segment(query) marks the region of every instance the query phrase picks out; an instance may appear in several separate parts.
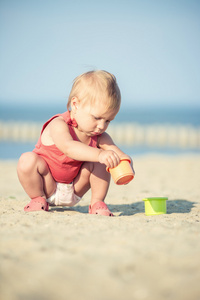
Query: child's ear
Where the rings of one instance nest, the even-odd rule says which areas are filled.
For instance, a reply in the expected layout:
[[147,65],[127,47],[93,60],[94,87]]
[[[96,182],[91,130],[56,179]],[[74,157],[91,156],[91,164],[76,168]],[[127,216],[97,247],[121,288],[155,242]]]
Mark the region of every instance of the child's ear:
[[74,113],[75,113],[79,106],[79,101],[77,97],[73,97],[71,100],[71,108]]

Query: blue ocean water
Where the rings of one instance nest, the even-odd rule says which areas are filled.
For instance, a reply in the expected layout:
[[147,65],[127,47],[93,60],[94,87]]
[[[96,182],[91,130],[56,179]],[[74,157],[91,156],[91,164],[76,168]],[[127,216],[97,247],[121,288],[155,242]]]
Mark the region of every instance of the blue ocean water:
[[[200,107],[181,107],[177,106],[173,107],[160,107],[156,106],[148,107],[144,107],[122,106],[114,121],[112,122],[132,122],[140,124],[165,124],[165,123],[174,125],[181,124],[187,124],[195,126],[200,126]],[[60,103],[56,104],[43,104],[39,105],[29,104],[20,105],[14,104],[8,104],[0,104],[0,120],[7,121],[11,120],[18,121],[33,121],[44,122],[54,115],[66,111],[66,106]]]
[[[120,123],[131,122],[142,125],[163,124],[169,124],[174,126],[181,125],[190,125],[194,127],[200,127],[200,107],[136,107],[132,107],[122,107],[115,119],[112,123],[116,124]],[[64,112],[66,110],[66,106],[60,103],[56,104],[42,105],[26,104],[28,105],[11,105],[4,103],[6,104],[0,104],[0,121],[6,122],[13,121],[20,121],[31,122],[31,121],[43,123],[55,114]],[[35,143],[4,142],[0,141],[0,159],[18,159],[23,152],[30,151],[35,147]],[[187,152],[187,149],[172,148],[168,149],[147,147],[141,146],[133,147],[120,145],[123,151],[130,155],[139,155],[151,152],[155,152],[173,154],[177,154]],[[192,149],[193,153],[198,153],[199,149]]]

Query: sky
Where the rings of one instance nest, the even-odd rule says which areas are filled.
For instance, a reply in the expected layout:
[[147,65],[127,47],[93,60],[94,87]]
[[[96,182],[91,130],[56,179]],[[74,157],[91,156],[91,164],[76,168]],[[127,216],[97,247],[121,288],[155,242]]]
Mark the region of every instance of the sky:
[[186,106],[200,107],[200,1],[186,0],[145,0],[141,1],[127,0],[103,0],[99,1],[91,0],[47,0],[0,0],[0,103],[20,104],[27,103],[33,104],[66,102],[71,88],[73,79],[80,74],[93,69],[103,69],[112,73],[116,76],[121,92],[123,105],[130,106]]

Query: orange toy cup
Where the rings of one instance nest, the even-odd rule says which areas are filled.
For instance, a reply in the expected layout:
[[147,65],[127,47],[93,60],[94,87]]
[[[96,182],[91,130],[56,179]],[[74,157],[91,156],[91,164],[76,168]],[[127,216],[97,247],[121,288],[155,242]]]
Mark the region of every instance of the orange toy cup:
[[107,168],[107,171],[110,172],[111,175],[114,181],[117,185],[123,185],[128,183],[134,178],[134,174],[132,168],[130,164],[132,162],[128,159],[121,159],[119,165],[113,168]]

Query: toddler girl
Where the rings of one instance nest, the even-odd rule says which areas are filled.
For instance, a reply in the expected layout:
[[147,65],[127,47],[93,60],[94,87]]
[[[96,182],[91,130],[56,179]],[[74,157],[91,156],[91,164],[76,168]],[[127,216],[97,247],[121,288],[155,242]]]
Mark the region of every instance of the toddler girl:
[[110,174],[106,171],[106,167],[112,168],[118,165],[122,157],[130,158],[117,147],[109,135],[105,132],[109,124],[115,117],[119,110],[121,99],[120,91],[115,76],[105,71],[90,71],[77,77],[74,81],[68,101],[66,112],[54,116],[44,124],[37,144],[33,151],[22,154],[19,160],[17,170],[19,179],[25,191],[31,199],[30,203],[23,209],[28,212],[39,210],[43,210],[48,211],[49,205],[64,206],[72,206],[78,203],[86,192],[91,188],[91,203],[89,207],[89,213],[109,216],[113,216],[104,201],[107,193],[110,181]]

